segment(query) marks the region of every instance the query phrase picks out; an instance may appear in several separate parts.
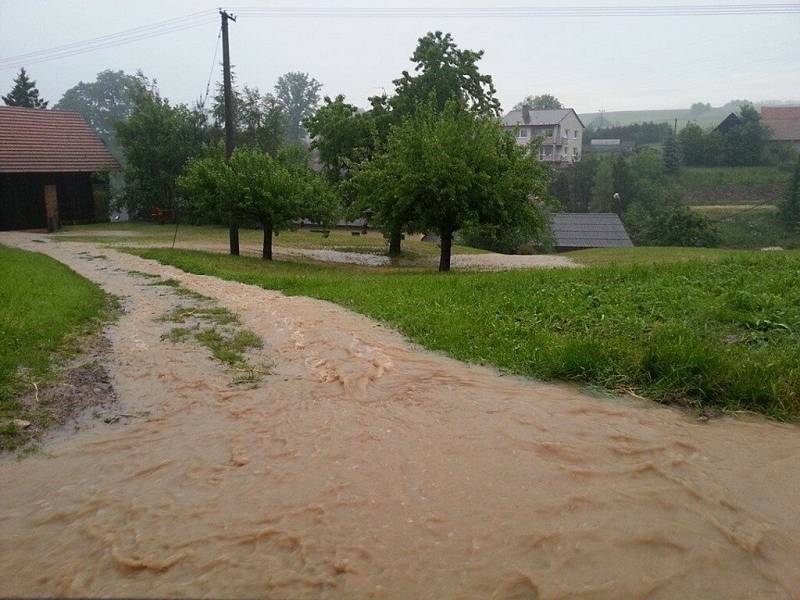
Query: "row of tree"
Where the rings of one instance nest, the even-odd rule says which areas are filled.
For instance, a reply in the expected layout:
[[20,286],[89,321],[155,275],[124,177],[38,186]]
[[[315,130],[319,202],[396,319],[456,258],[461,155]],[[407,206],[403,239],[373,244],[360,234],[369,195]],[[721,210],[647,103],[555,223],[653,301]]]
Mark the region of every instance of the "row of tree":
[[[394,94],[370,98],[370,109],[362,112],[343,97],[327,98],[318,110],[295,114],[294,118],[302,117],[298,127],[308,132],[322,168],[320,175],[309,168],[309,151],[284,131],[276,130],[272,99],[247,88],[234,95],[238,149],[227,163],[213,135],[222,112],[211,110],[215,123],[204,124],[195,112],[184,106],[172,106],[152,90],[139,99],[128,122],[118,126],[119,138],[129,162],[125,180],[129,206],[145,197],[183,193],[193,213],[225,223],[257,222],[264,230],[264,258],[270,259],[273,234],[304,219],[326,223],[338,218],[354,219],[368,212],[371,222],[381,228],[389,240],[390,253],[400,253],[403,234],[412,231],[436,232],[441,239],[440,270],[449,270],[454,233],[468,226],[543,228],[548,171],[528,148],[519,146],[498,121],[500,107],[491,78],[477,68],[483,52],[459,49],[450,35],[437,32],[422,37],[411,59],[416,64],[413,73],[405,71],[394,82]],[[307,80],[292,93],[314,100],[315,86]],[[183,150],[159,144],[167,137],[183,145]],[[173,167],[188,163],[179,179]]]

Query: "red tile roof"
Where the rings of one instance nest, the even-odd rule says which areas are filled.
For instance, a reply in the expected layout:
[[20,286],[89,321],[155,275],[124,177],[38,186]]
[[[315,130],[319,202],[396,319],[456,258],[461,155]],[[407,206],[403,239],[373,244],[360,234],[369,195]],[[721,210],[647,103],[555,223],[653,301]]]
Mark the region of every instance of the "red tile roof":
[[771,139],[779,141],[800,141],[800,106],[763,106],[761,109],[762,123],[771,130]]
[[0,172],[9,173],[36,172],[87,172],[119,170],[120,165],[97,135],[79,114],[70,112],[16,107],[0,107]]

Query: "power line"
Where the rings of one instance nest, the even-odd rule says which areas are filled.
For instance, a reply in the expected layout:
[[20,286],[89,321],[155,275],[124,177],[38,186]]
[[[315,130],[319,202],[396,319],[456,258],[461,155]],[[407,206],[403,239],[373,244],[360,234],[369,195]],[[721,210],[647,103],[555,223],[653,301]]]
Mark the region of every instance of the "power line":
[[211,65],[204,96],[200,107],[204,109],[210,92],[211,79],[212,79],[216,62],[220,41],[222,34],[222,28],[220,27],[215,45],[215,47],[212,58]]
[[744,4],[718,4],[714,5],[698,4],[642,6],[631,5],[581,6],[457,7],[315,7],[301,6],[261,7],[243,6],[234,8],[240,14],[254,17],[287,18],[410,18],[433,17],[474,18],[568,17],[601,17],[650,16],[654,17],[675,16],[700,16],[800,14],[800,3],[748,3]]
[[[243,6],[235,9],[241,15],[253,18],[496,18],[583,18],[628,17],[735,16],[800,14],[800,3],[747,3],[743,4],[719,4],[715,5],[697,4],[641,6],[631,5],[582,6],[459,7],[304,7],[300,6],[268,7]],[[215,20],[214,11],[210,9],[122,31],[41,50],[0,58],[0,70],[15,69],[25,65],[66,58],[89,52],[144,40],[205,25]]]
[[122,31],[47,49],[30,52],[0,59],[0,69],[6,69],[53,60],[64,58],[101,49],[113,47],[185,30],[208,24],[215,20],[214,11],[204,11],[196,13]]

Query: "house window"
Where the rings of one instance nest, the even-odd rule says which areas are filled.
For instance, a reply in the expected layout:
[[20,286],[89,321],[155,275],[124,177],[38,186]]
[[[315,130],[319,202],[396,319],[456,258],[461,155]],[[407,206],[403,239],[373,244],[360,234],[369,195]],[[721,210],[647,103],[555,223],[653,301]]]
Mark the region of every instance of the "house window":
[[553,136],[553,130],[551,129],[546,129],[542,130],[542,136],[546,138],[549,138]]
[[578,132],[577,130],[573,130],[573,138],[577,140]]
[[520,138],[528,138],[528,129],[526,128],[519,128],[517,132],[517,137]]
[[573,157],[576,158],[578,157],[578,149],[577,147],[573,147]]
[[568,138],[569,136],[569,129],[565,129],[564,132],[564,138]]

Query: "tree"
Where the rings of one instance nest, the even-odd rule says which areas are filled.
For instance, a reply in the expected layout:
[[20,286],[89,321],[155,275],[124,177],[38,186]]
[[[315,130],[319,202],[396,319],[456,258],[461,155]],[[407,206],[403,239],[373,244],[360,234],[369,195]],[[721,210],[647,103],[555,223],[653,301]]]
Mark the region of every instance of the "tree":
[[43,100],[39,96],[39,91],[36,87],[36,82],[29,78],[26,71],[23,66],[15,78],[13,84],[12,88],[8,95],[1,97],[7,106],[12,106],[43,109],[47,108],[48,102]]
[[440,112],[434,103],[419,107],[416,113],[391,130],[385,150],[360,168],[353,179],[366,204],[376,210],[378,220],[386,227],[394,227],[397,222],[410,223],[438,232],[441,242],[439,271],[449,271],[454,232],[465,227],[484,224],[499,227],[513,227],[523,223],[543,225],[541,206],[546,194],[548,175],[547,167],[538,162],[529,148],[518,146],[495,118],[472,114],[456,100],[450,100]]
[[635,184],[632,171],[626,159],[622,156],[618,156],[614,161],[612,168],[613,189],[616,195],[612,210],[620,216],[623,215],[627,207],[635,198]]
[[[368,112],[377,146],[385,143],[391,129],[404,119],[414,115],[420,106],[426,106],[426,110],[441,112],[449,102],[455,102],[465,110],[474,114],[497,117],[500,113],[500,104],[490,75],[481,73],[478,64],[485,52],[458,48],[451,34],[438,31],[428,33],[418,40],[418,44],[410,59],[414,64],[414,75],[404,70],[401,77],[394,80],[395,92],[392,97],[381,96],[370,98],[372,109]],[[389,255],[399,255],[401,251],[402,228],[410,224],[397,220],[393,229],[384,231],[389,239]],[[395,218],[400,219],[401,212],[396,212]]]
[[781,207],[781,210],[786,228],[790,230],[796,230],[800,229],[800,158],[798,158],[790,183],[787,189],[785,198]]
[[227,163],[218,155],[193,161],[187,167],[186,172],[180,179],[181,186],[200,210],[206,212],[221,211],[229,219],[239,219],[245,216],[255,219],[261,224],[263,231],[262,259],[272,260],[272,242],[275,233],[293,226],[295,222],[306,217],[324,221],[331,217],[333,204],[330,192],[322,179],[309,168],[304,156],[292,148],[282,150],[275,158],[253,147],[238,147]]
[[[285,138],[286,114],[281,105],[273,95],[268,93],[262,94],[257,87],[251,88],[245,85],[241,90],[236,83],[235,73],[231,72],[232,88],[231,101],[233,112],[233,121],[235,129],[235,146],[246,145],[258,148],[265,152],[275,155]],[[224,90],[222,83],[218,83],[211,111],[214,123],[213,139],[222,139],[225,119]]]
[[346,103],[343,95],[339,95],[333,100],[325,96],[323,106],[319,108],[315,114],[304,121],[304,125],[312,139],[311,148],[317,150],[325,173],[331,183],[337,183],[343,179],[350,165],[368,157],[369,148],[374,144],[368,115],[362,115],[356,106]]
[[656,211],[646,225],[643,234],[649,245],[666,246],[713,247],[718,244],[718,236],[715,229],[707,217],[692,211],[684,205],[678,205]]
[[419,39],[417,47],[410,60],[415,64],[414,75],[404,70],[401,77],[393,82],[395,86],[395,96],[388,101],[398,118],[414,114],[419,106],[433,102],[434,111],[441,112],[449,101],[454,101],[468,111],[482,115],[500,115],[500,101],[494,97],[496,93],[491,75],[481,74],[477,65],[485,52],[458,48],[451,34],[435,31]]
[[678,133],[678,140],[680,151],[686,165],[691,166],[700,166],[705,165],[708,159],[706,151],[706,137],[701,127],[694,123],[689,123]]
[[674,134],[670,134],[664,142],[663,155],[664,168],[667,173],[677,173],[680,167],[680,152],[677,139]]
[[286,124],[286,139],[292,142],[301,142],[305,135],[303,124],[303,120],[313,115],[320,100],[319,90],[323,87],[316,79],[309,77],[308,73],[296,72],[289,72],[280,77],[275,86],[275,95],[277,102],[285,112]]
[[607,160],[601,160],[596,171],[592,191],[592,197],[589,207],[591,212],[610,212],[614,205],[614,200],[613,196],[615,192],[613,176],[613,169],[611,161]]
[[550,94],[543,94],[534,96],[532,95],[527,96],[524,100],[516,105],[516,108],[521,108],[522,105],[528,105],[530,109],[535,110],[561,109],[565,108],[558,98]]
[[712,107],[710,103],[697,102],[692,104],[690,109],[692,114],[697,115],[703,114],[710,111]]
[[105,70],[97,74],[94,82],[80,82],[66,91],[55,107],[59,110],[72,111],[81,114],[116,156],[121,159],[122,152],[116,137],[116,123],[126,121],[134,110],[136,99],[142,94],[153,90],[153,83],[139,70],[133,75],[120,71]]
[[177,179],[187,161],[201,153],[206,137],[196,113],[183,104],[173,106],[156,92],[148,92],[141,95],[136,101],[133,112],[127,122],[117,122],[117,134],[126,158],[124,177],[125,185],[125,200],[130,213],[147,217],[154,207],[176,209]]
[[743,104],[740,109],[741,125],[729,129],[722,137],[722,163],[728,166],[756,166],[762,164],[765,144],[769,137],[768,129],[761,123],[759,112],[750,104]]

